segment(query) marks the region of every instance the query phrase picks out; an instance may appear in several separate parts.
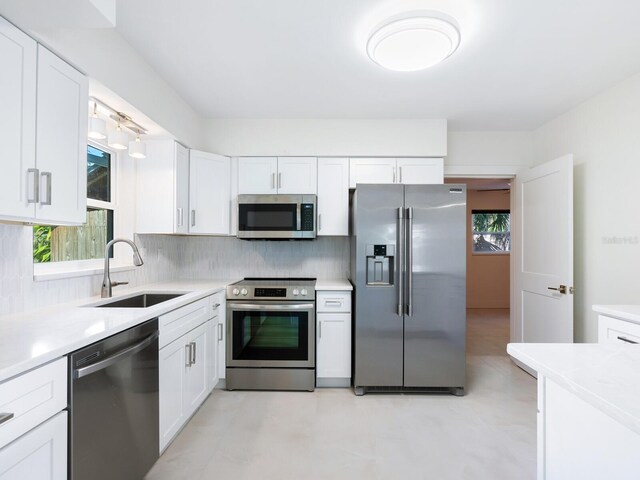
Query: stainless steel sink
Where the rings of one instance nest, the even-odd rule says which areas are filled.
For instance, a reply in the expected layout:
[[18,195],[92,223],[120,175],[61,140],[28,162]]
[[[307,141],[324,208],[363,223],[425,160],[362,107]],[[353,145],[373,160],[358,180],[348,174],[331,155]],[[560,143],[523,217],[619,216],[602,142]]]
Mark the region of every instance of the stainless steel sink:
[[119,298],[109,302],[95,305],[89,305],[98,308],[147,308],[181,296],[187,292],[183,293],[146,293],[124,298]]

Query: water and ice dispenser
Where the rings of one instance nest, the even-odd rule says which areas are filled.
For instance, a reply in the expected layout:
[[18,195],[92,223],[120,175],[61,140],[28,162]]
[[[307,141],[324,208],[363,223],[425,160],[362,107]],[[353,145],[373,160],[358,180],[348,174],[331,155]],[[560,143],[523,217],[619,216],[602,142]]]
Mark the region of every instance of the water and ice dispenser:
[[366,245],[366,284],[373,286],[389,286],[394,284],[395,245],[391,244],[386,245],[382,244],[376,245]]

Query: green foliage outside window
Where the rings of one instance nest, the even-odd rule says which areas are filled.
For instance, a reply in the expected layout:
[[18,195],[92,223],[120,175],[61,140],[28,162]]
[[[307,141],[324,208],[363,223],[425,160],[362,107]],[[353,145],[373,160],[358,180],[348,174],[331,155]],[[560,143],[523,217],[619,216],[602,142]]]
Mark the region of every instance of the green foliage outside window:
[[51,239],[53,228],[54,227],[37,225],[38,226],[34,226],[33,245],[33,259],[35,263],[43,263],[51,261]]

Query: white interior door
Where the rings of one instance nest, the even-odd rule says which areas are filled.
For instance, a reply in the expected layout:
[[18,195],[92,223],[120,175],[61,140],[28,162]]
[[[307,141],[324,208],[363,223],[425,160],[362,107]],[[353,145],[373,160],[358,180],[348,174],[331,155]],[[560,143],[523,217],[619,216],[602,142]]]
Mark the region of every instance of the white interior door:
[[512,294],[512,313],[511,338],[512,342],[543,343],[573,343],[573,155],[568,155],[529,170],[516,176],[515,186],[514,223],[512,234],[514,261],[514,278]]

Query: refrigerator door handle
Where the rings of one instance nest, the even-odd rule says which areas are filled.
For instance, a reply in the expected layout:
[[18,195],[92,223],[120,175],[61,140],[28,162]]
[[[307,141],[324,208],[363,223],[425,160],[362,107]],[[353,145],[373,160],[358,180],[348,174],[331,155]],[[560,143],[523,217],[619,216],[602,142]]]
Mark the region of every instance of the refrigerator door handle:
[[407,208],[407,232],[406,245],[407,243],[406,252],[407,264],[406,268],[407,282],[407,300],[406,311],[408,316],[412,316],[413,312],[412,304],[413,294],[413,208]]
[[404,234],[405,230],[404,219],[404,208],[400,207],[398,210],[397,242],[398,248],[396,265],[398,282],[398,299],[397,312],[398,316],[402,317],[404,312],[404,287],[403,283],[404,279]]

